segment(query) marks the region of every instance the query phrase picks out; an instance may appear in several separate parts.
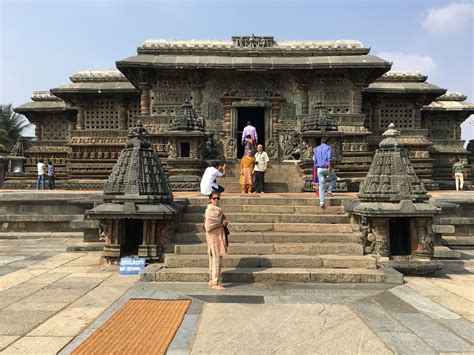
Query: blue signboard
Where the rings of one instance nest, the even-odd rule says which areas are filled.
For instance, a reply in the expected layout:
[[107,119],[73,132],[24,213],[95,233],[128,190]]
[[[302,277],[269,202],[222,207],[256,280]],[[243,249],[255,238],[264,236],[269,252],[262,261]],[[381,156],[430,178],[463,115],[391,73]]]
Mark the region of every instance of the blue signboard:
[[145,258],[137,258],[123,257],[125,258],[121,258],[119,272],[121,274],[138,274],[145,266]]

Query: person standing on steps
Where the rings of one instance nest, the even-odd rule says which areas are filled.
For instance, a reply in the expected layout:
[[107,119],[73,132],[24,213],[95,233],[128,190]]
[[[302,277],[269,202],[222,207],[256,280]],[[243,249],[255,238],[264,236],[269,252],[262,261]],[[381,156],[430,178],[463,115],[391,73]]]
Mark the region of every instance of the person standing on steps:
[[50,161],[48,161],[47,171],[48,179],[49,189],[54,189],[55,187],[55,172],[53,163],[50,159]]
[[[331,168],[329,171],[329,178],[330,180],[329,187],[326,193],[327,196],[332,196],[334,190],[336,186],[337,181],[337,177],[335,169],[334,163],[335,162],[331,161]],[[332,148],[331,144],[330,143],[328,139],[327,144]]]
[[321,144],[314,149],[314,155],[313,159],[315,164],[317,168],[317,173],[319,184],[319,192],[320,208],[323,209],[325,208],[325,187],[326,179],[330,176],[330,172],[332,168],[332,150],[331,146],[327,145],[327,138],[321,138]]
[[37,181],[37,190],[44,189],[45,175],[45,171],[46,167],[42,160],[39,160],[38,164],[37,165],[37,172],[38,176]]
[[254,171],[254,167],[255,159],[252,155],[252,151],[247,150],[241,160],[240,165],[240,182],[242,189],[242,193],[250,193],[252,190],[252,183]]
[[456,191],[463,190],[464,178],[465,177],[467,177],[465,172],[464,171],[464,167],[462,163],[462,159],[460,158],[453,164],[452,171],[452,175],[455,180],[456,190]]
[[209,196],[209,202],[205,212],[204,228],[206,233],[206,240],[208,248],[209,262],[209,277],[210,279],[208,283],[211,288],[219,290],[224,290],[225,288],[222,284],[222,278],[221,273],[223,257],[227,252],[228,241],[227,240],[226,229],[229,223],[227,219],[219,205],[220,195],[216,192],[212,192]]
[[220,193],[224,192],[224,188],[217,184],[217,177],[226,177],[226,163],[222,163],[216,160],[212,165],[206,169],[201,179],[200,188],[200,192],[205,195],[209,196],[209,194],[213,191]]
[[253,193],[264,193],[264,180],[265,174],[267,170],[269,159],[267,153],[263,151],[263,145],[259,144],[257,147],[257,152],[254,157],[255,161],[254,172],[254,182]]
[[242,137],[241,142],[242,140],[242,145],[245,146],[246,139],[249,134],[253,141],[254,144],[258,144],[258,137],[257,132],[255,127],[253,126],[251,121],[247,121],[247,125],[244,129],[242,133]]

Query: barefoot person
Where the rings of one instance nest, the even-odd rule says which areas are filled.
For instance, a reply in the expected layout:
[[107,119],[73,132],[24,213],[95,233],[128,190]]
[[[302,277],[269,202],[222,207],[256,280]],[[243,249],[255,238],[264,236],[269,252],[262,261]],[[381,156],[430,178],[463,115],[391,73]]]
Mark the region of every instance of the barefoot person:
[[255,159],[252,155],[252,152],[249,150],[247,150],[241,160],[240,167],[240,181],[242,189],[242,193],[250,193],[252,190],[252,185],[254,170],[254,165]]
[[209,286],[218,290],[225,290],[221,283],[221,272],[223,257],[227,252],[227,242],[225,232],[225,228],[229,223],[222,211],[222,209],[218,206],[220,198],[218,193],[212,192],[209,196],[209,203],[205,212],[205,221],[204,226],[206,233],[206,239],[208,247],[209,263],[209,273],[210,277]]
[[269,159],[267,153],[263,151],[263,145],[259,144],[257,147],[257,152],[254,157],[255,161],[254,172],[254,193],[264,193],[264,177],[267,170]]

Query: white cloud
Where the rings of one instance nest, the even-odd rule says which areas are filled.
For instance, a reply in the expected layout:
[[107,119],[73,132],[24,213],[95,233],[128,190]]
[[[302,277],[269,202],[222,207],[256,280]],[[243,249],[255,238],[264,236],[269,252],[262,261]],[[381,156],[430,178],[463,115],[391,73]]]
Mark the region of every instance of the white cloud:
[[445,6],[436,8],[431,8],[427,13],[423,20],[422,24],[425,29],[433,33],[451,33],[460,31],[471,21],[474,16],[474,4],[470,3],[451,3]]
[[431,56],[426,56],[415,54],[408,54],[397,52],[381,52],[376,55],[386,60],[393,61],[392,70],[399,71],[419,71],[426,75],[431,75],[434,71],[436,67],[436,64]]

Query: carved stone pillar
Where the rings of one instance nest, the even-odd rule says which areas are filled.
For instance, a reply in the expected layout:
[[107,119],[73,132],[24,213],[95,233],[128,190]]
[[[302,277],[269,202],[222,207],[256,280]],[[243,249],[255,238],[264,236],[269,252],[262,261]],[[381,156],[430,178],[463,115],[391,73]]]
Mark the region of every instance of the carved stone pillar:
[[84,130],[85,126],[85,117],[84,108],[82,107],[78,107],[78,109],[76,121],[76,130]]
[[122,101],[120,101],[118,107],[118,129],[121,130],[127,130],[128,128],[127,105]]
[[423,103],[416,102],[414,106],[413,119],[413,127],[414,129],[418,129],[422,128],[422,123],[421,108],[423,107]]
[[372,119],[371,126],[368,128],[371,130],[376,130],[380,128],[381,105],[381,98],[377,98],[373,101],[372,106]]
[[[275,101],[272,101],[272,116],[273,126],[274,128],[277,123],[281,122],[281,114],[280,116],[281,108],[281,102],[277,100],[273,100]],[[276,135],[275,132],[272,132],[272,136],[274,137]]]
[[301,98],[301,104],[302,114],[308,114],[309,112],[309,94],[308,89],[309,91],[309,86],[307,85],[300,85],[299,87]]
[[230,99],[225,99],[223,102],[224,109],[223,130],[222,134],[220,134],[224,137],[230,137],[231,133],[231,120],[232,100]]
[[363,113],[362,112],[362,93],[363,89],[361,86],[355,85],[353,88],[353,98],[352,113],[357,114]]
[[146,85],[141,85],[143,86],[140,86],[141,93],[140,104],[141,114],[144,115],[149,115],[150,113],[150,103],[151,105],[150,98],[150,87]]
[[377,218],[370,221],[371,229],[372,233],[369,233],[369,239],[372,243],[374,252],[375,252],[381,256],[390,256],[390,247],[389,224],[389,220],[385,218]]
[[433,240],[434,234],[432,230],[432,222],[431,218],[419,218],[415,220],[415,237],[417,241],[417,246],[414,254],[418,257],[425,258],[429,258],[433,257],[434,251],[434,245]]

